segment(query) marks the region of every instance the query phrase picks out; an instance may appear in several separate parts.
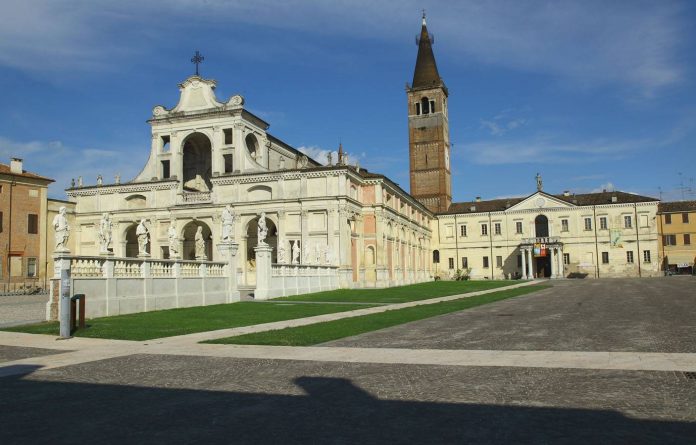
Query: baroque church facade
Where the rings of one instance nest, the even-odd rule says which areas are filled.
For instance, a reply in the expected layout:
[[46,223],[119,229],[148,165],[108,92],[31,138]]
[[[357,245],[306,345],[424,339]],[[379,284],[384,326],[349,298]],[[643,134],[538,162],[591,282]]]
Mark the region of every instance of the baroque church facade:
[[[342,153],[325,163],[312,159],[268,132],[269,124],[246,109],[244,98],[236,95],[222,102],[215,95],[216,82],[194,75],[179,85],[180,98],[175,107],[154,106],[151,119],[152,139],[148,161],[137,177],[129,182],[70,187],[66,194],[75,205],[74,246],[77,256],[99,255],[98,229],[102,216],[108,213],[113,225],[112,253],[121,258],[138,256],[137,226],[142,223],[149,229],[148,256],[161,259],[170,258],[224,260],[212,246],[222,238],[222,210],[229,205],[234,217],[233,237],[240,245],[237,268],[240,287],[254,287],[258,216],[265,213],[273,264],[318,264],[338,267],[340,287],[382,287],[413,283],[465,274],[478,279],[586,276],[592,277],[657,275],[659,265],[656,226],[657,199],[618,192],[552,195],[545,193],[539,177],[537,190],[527,198],[452,203],[449,128],[447,104],[449,93],[438,71],[424,17],[413,81],[407,88],[409,145],[410,187],[409,193],[385,176],[346,163]],[[198,231],[205,239],[205,255],[201,257],[195,246]],[[172,245],[171,234],[175,232],[176,246]]]

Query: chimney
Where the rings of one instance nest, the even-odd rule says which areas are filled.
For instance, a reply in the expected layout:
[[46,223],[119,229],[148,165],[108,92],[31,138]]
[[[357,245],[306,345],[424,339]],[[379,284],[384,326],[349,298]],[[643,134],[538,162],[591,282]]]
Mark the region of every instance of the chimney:
[[22,174],[23,172],[23,162],[21,158],[11,158],[10,168],[10,172],[14,174]]
[[563,196],[565,197],[569,197],[570,196],[570,192],[571,191],[567,190],[563,192]]
[[479,196],[476,197],[476,202],[481,202],[481,197]]
[[616,195],[612,195],[611,200],[612,203],[616,203],[618,200],[618,199]]
[[470,211],[473,212],[477,211],[476,210],[476,206],[474,205],[473,205],[470,207]]

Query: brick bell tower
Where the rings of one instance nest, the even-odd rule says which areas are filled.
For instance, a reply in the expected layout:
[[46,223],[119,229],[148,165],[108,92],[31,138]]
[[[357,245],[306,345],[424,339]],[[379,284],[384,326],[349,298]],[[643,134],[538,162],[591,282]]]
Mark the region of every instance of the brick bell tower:
[[427,31],[425,13],[423,13],[421,35],[417,38],[418,52],[412,84],[407,86],[409,138],[410,180],[410,193],[433,212],[447,211],[451,203],[450,147],[447,102],[448,90],[438,72],[432,48],[433,38]]

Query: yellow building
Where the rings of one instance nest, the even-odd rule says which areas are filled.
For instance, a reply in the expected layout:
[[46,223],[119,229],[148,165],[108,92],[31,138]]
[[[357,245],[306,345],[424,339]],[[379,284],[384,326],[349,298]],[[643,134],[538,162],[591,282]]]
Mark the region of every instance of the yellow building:
[[660,250],[663,270],[673,273],[688,274],[694,274],[694,264],[696,260],[696,246],[693,241],[696,236],[696,201],[682,201],[678,202],[666,202],[660,203],[658,211],[660,238]]

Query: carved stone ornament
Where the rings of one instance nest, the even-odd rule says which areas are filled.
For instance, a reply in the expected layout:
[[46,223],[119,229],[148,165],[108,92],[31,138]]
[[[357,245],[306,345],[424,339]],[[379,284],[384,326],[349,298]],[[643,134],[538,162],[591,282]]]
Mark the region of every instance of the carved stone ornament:
[[168,114],[168,112],[163,106],[157,105],[159,106],[155,106],[152,111],[154,117],[155,116],[162,116]]
[[227,104],[227,105],[231,106],[236,107],[242,106],[244,103],[244,98],[240,95],[233,95],[229,100]]

